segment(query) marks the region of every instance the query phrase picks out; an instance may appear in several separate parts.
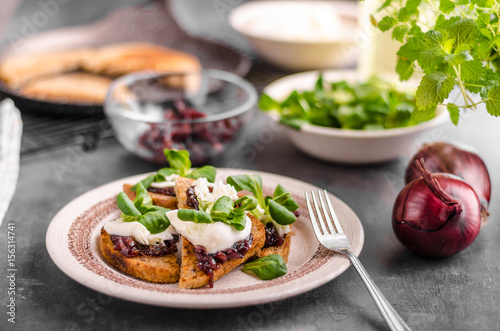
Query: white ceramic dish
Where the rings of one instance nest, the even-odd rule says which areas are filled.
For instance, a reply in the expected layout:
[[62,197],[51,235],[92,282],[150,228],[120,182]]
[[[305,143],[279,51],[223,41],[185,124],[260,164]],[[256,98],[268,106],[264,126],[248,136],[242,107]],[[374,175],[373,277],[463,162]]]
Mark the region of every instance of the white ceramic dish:
[[[350,264],[347,258],[327,250],[318,243],[312,229],[303,196],[304,191],[319,189],[315,186],[293,179],[277,175],[247,170],[225,169],[218,169],[218,177],[222,179],[230,175],[255,173],[262,176],[265,193],[270,194],[279,182],[288,189],[299,204],[299,211],[301,215],[293,226],[294,235],[287,265],[289,272],[285,276],[269,281],[263,281],[240,271],[241,267],[235,269],[214,283],[214,288],[188,289],[179,289],[177,284],[160,284],[144,281],[125,274],[108,265],[100,254],[98,246],[101,226],[105,220],[118,217],[119,213],[115,201],[124,183],[135,183],[149,174],[143,174],[118,180],[99,187],[84,194],[69,203],[54,217],[47,231],[46,240],[48,252],[57,266],[70,277],[83,285],[108,295],[123,299],[151,305],[182,308],[220,308],[244,306],[270,302],[290,297],[315,288],[335,278],[348,268]],[[358,256],[365,240],[362,226],[357,216],[347,205],[331,194],[331,200],[345,232],[352,242],[352,251]]]
[[[402,155],[410,153],[418,137],[425,132],[442,124],[449,118],[444,108],[438,108],[436,117],[429,121],[409,127],[372,131],[350,130],[324,127],[308,124],[302,126],[299,131],[285,126],[285,131],[294,145],[302,151],[314,157],[327,161],[352,164],[365,164],[385,162],[395,159]],[[283,100],[294,90],[305,90],[312,89],[320,73],[319,71],[311,71],[287,76],[272,83],[265,88],[263,92],[277,100]],[[353,70],[333,70],[323,72],[325,81],[337,81],[341,80],[356,81],[359,77],[357,72]],[[415,83],[404,83],[398,82],[400,89],[415,87]],[[279,114],[267,113],[274,120],[279,121]]]
[[[229,22],[231,26],[245,37],[259,56],[271,63],[282,68],[294,70],[306,70],[328,68],[336,68],[353,64],[357,59],[358,48],[355,41],[360,39],[358,27],[358,11],[356,2],[348,1],[253,1],[244,4],[234,9],[229,16]],[[320,39],[316,40],[304,39],[294,39],[284,38],[278,26],[274,31],[279,32],[274,35],[258,33],[251,26],[258,20],[267,20],[271,22],[282,18],[283,13],[289,10],[305,11],[319,9],[320,13],[331,10],[339,14],[341,27],[337,38]]]

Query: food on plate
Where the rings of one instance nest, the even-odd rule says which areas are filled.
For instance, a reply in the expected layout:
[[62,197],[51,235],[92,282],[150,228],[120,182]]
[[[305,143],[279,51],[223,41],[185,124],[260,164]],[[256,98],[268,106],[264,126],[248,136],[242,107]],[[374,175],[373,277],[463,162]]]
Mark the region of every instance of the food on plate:
[[451,256],[467,248],[475,239],[480,231],[481,223],[481,207],[479,199],[473,188],[457,176],[446,173],[430,173],[425,166],[424,159],[415,160],[417,167],[421,173],[421,177],[415,179],[404,187],[397,197],[393,207],[392,220],[393,229],[396,236],[402,244],[412,251],[420,255],[435,258]]
[[425,145],[412,157],[406,169],[405,176],[405,184],[409,183],[415,179],[420,177],[421,173],[415,161],[423,158],[427,169],[432,173],[440,172],[453,174],[461,178],[470,185],[474,189],[480,200],[481,208],[482,225],[486,224],[489,216],[488,207],[490,201],[491,191],[491,182],[488,170],[484,162],[476,153],[462,149],[452,144],[444,142],[434,142]]
[[[112,78],[138,71],[151,70],[163,72],[194,72],[202,68],[196,57],[187,53],[148,43],[119,43],[96,48],[85,48],[61,51],[56,51],[48,53],[6,57],[0,63],[0,79],[11,89],[16,91],[25,96],[42,100],[99,104],[103,102]],[[187,81],[193,89],[198,83],[197,75],[186,75]],[[177,86],[186,82],[182,81],[169,81],[165,84]],[[123,96],[127,96],[127,91],[123,91]]]
[[[197,288],[207,285],[211,287],[216,280],[250,259],[255,260],[246,270],[265,280],[279,277],[286,273],[286,263],[290,249],[291,233],[290,226],[297,218],[295,213],[298,205],[282,185],[276,187],[273,196],[264,196],[261,177],[257,175],[228,176],[225,183],[221,180],[215,180],[215,168],[207,166],[192,170],[188,151],[165,150],[164,153],[171,166],[147,177],[129,188],[134,201],[123,191],[117,196],[117,204],[122,213],[119,219],[105,222],[101,234],[101,252],[108,262],[122,271],[145,280],[168,283],[179,281],[179,287],[184,289]],[[178,205],[168,208],[156,205],[151,193],[146,188],[156,184],[168,183],[169,190],[173,181],[173,193]],[[176,256],[178,241],[182,246],[179,263]]]
[[[189,156],[189,152],[185,150],[175,150],[163,149],[163,155],[169,163],[170,167],[160,168],[155,174],[151,174],[140,182],[147,190],[153,201],[153,204],[166,208],[177,209],[178,201],[174,190],[175,182],[176,177],[183,177],[196,179],[202,177],[207,178],[209,182],[213,183],[216,175],[216,169],[212,166],[207,165],[195,169],[191,169],[191,162]],[[137,185],[127,184],[123,184],[123,190],[131,200],[135,199],[136,193],[135,193]]]
[[0,79],[6,83],[11,88],[15,89],[35,80],[38,79],[75,71],[81,67],[84,58],[88,57],[92,57],[95,50],[87,48],[82,49],[68,50],[37,54],[15,55],[4,58],[0,63]]
[[350,83],[346,81],[330,82],[325,82],[321,74],[315,85],[310,90],[302,91],[293,90],[283,101],[275,100],[266,94],[262,95],[259,104],[261,110],[279,114],[281,123],[297,130],[304,124],[309,124],[326,127],[359,130],[377,130],[411,126],[420,123],[415,104],[415,95],[404,91],[400,91],[390,83],[374,77],[365,82]]
[[20,89],[21,94],[27,97],[52,101],[76,102],[81,103],[100,103],[104,102],[108,88],[111,83],[111,79],[105,77],[76,72],[76,73],[63,74],[39,79],[31,82]]
[[107,221],[101,230],[100,245],[101,253],[108,263],[120,270],[135,277],[154,282],[165,283],[176,283],[179,278],[179,265],[175,254],[178,250],[177,245],[179,238],[177,233],[170,223],[165,214],[167,209],[153,205],[152,200],[143,186],[139,183],[137,189],[137,198],[132,202],[123,191],[117,196],[117,204],[122,213],[119,219]]
[[113,44],[99,48],[96,54],[91,57],[85,58],[82,66],[84,70],[98,74],[115,77],[124,75],[132,72],[148,70],[185,72],[196,71],[202,68],[196,57],[187,53],[147,43],[123,43],[121,44]]

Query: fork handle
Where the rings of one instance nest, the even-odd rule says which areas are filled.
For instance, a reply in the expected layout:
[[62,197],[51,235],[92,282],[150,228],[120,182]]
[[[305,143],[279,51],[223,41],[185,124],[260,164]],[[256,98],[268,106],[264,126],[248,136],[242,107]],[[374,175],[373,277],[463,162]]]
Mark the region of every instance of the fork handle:
[[345,249],[339,251],[348,257],[363,281],[365,285],[369,291],[378,308],[390,329],[394,331],[411,331],[410,327],[406,324],[400,316],[395,310],[375,284],[364,268],[359,260],[351,251]]

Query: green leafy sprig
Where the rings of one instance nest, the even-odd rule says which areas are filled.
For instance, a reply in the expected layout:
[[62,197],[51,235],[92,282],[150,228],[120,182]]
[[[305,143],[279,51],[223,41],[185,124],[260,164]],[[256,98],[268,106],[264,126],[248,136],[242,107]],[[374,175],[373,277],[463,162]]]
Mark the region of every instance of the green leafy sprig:
[[267,222],[270,218],[280,225],[288,225],[294,223],[297,219],[293,212],[299,207],[291,195],[282,185],[278,184],[274,192],[273,196],[264,196],[262,189],[262,178],[258,175],[239,175],[235,176],[229,176],[227,179],[227,183],[233,186],[238,191],[244,190],[254,194],[260,207],[264,210],[263,215],[255,206],[252,213],[263,222]]
[[[463,97],[464,105],[445,104],[454,124],[458,124],[460,109],[473,108],[485,102],[487,112],[494,116],[500,116],[500,77],[498,73],[500,69],[500,3],[495,0],[386,0],[379,9],[385,16],[376,24],[381,31],[392,31],[392,38],[402,43],[397,54],[398,58],[396,68],[401,80],[407,80],[417,71],[421,71],[424,75],[416,92],[417,111],[416,116],[419,121],[428,119],[434,115],[437,106],[442,104],[449,95],[454,86],[458,86]],[[480,94],[481,100],[476,102],[472,98],[471,94]]]
[[184,221],[190,221],[196,223],[204,223],[209,224],[215,222],[222,222],[226,224],[231,225],[238,231],[244,230],[246,223],[245,211],[249,211],[255,209],[257,205],[257,199],[250,195],[242,197],[233,202],[229,196],[222,196],[214,204],[205,202],[200,203],[200,210],[190,209],[182,209],[177,212],[177,217]]
[[287,268],[285,263],[283,259],[280,255],[276,254],[271,254],[258,259],[259,260],[245,264],[242,271],[248,273],[252,272],[259,278],[263,280],[271,280],[282,276],[287,273]]
[[[158,170],[157,173],[150,175],[139,182],[147,189],[150,187],[153,182],[165,182],[168,177],[174,174],[192,179],[205,178],[212,183],[215,181],[216,173],[215,167],[207,165],[193,170],[191,168],[191,162],[189,156],[189,152],[186,150],[175,150],[165,149],[164,152],[166,158],[169,163],[170,167],[166,167]],[[137,184],[130,189],[134,192],[137,188]]]
[[141,183],[137,183],[136,196],[133,202],[124,192],[120,192],[117,197],[117,205],[121,212],[121,216],[125,222],[131,222],[136,221],[144,225],[151,234],[159,233],[165,231],[170,226],[170,222],[165,214],[169,209],[153,205],[153,202],[146,189]]

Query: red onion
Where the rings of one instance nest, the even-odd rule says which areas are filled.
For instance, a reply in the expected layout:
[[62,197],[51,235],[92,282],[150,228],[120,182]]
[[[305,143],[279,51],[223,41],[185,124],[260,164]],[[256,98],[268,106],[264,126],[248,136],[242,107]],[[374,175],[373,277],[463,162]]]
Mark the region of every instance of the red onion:
[[480,200],[481,206],[482,224],[486,224],[489,215],[487,207],[490,201],[491,189],[491,183],[488,171],[485,164],[479,156],[472,152],[461,149],[451,144],[444,142],[435,142],[423,146],[412,158],[406,170],[405,179],[406,184],[421,176],[421,173],[416,165],[415,161],[423,158],[427,168],[431,173],[442,172],[453,174],[461,178],[466,182],[474,189]]
[[416,164],[420,172],[421,176],[405,186],[396,199],[393,210],[392,217],[393,230],[401,243],[409,249],[418,254],[429,257],[445,257],[453,255],[468,247],[475,239],[479,232],[481,224],[481,211],[479,199],[473,188],[463,180],[454,175],[443,173],[436,173],[431,175],[424,165],[424,160],[416,160]]

